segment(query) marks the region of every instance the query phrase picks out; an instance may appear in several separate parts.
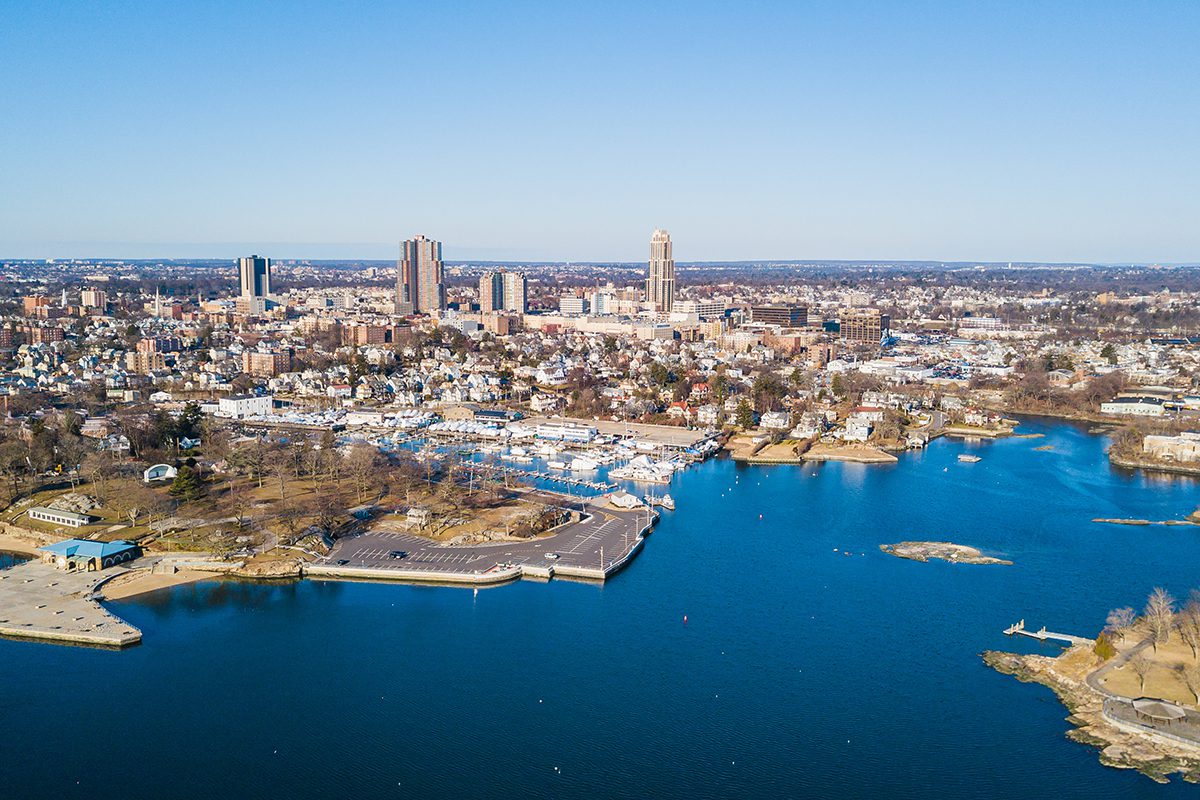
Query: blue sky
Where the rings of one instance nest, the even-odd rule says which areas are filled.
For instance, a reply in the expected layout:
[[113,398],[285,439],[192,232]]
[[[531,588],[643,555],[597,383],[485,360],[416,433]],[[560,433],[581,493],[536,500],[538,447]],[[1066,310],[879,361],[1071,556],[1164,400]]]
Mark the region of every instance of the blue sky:
[[447,259],[644,260],[653,227],[671,230],[677,259],[902,259],[1180,262],[1200,260],[1200,4],[1192,2],[565,3],[39,2],[3,1],[0,19],[0,257],[231,257],[252,249],[278,257],[393,258],[397,240],[419,232],[443,240]]

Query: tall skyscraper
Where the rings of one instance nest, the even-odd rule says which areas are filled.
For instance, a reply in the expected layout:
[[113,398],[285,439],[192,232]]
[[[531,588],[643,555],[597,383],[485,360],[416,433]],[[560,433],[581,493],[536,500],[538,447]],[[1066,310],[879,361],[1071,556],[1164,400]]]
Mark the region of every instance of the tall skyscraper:
[[446,309],[446,302],[442,246],[440,242],[419,235],[401,243],[398,266],[396,306],[396,314],[428,313]]
[[650,244],[650,254],[648,274],[646,282],[646,302],[653,304],[654,311],[667,312],[672,310],[675,291],[675,264],[673,259],[671,238],[666,230],[656,229],[653,233]]
[[244,297],[264,298],[271,294],[270,281],[270,259],[255,255],[238,259],[240,282],[240,295]]

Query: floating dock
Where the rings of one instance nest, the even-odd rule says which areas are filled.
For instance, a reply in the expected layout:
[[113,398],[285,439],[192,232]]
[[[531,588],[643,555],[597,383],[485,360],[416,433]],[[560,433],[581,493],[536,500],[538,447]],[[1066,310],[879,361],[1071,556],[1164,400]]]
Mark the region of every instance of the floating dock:
[[1048,631],[1045,626],[1036,631],[1027,630],[1023,619],[1003,630],[1006,635],[1019,635],[1044,641],[1049,640],[1061,641],[1072,645],[1079,644],[1093,644],[1094,640],[1082,637]]

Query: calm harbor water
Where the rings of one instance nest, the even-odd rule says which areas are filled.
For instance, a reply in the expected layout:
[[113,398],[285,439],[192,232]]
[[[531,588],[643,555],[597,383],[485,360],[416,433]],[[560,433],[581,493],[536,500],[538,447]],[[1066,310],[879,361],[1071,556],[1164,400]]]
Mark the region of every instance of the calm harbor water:
[[[1066,740],[1065,710],[1048,690],[990,672],[977,656],[984,648],[1058,649],[1009,639],[1000,630],[1023,616],[1031,626],[1092,635],[1111,606],[1136,605],[1159,583],[1179,595],[1200,584],[1200,528],[1101,526],[1092,517],[1182,518],[1200,502],[1196,481],[1110,470],[1101,439],[1071,425],[1029,419],[1020,429],[1047,437],[975,443],[942,440],[893,466],[742,467],[718,458],[678,475],[669,489],[677,500],[632,566],[605,585],[525,582],[484,591],[358,583],[203,583],[110,605],[145,633],[144,644],[123,653],[0,640],[0,751],[6,797],[181,798],[370,797],[928,797],[1167,797],[1195,793],[1181,782],[1164,788],[1134,773],[1103,768],[1094,750]],[[879,544],[903,539],[950,539],[1013,559],[1012,568],[904,562],[878,552]],[[976,465],[956,462],[964,450],[983,457]]]

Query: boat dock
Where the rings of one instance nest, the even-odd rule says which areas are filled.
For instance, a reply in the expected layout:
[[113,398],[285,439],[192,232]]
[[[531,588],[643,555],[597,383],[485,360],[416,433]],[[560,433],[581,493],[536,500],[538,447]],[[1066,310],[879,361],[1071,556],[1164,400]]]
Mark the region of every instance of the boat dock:
[[598,481],[591,481],[564,474],[563,475],[526,470],[502,465],[476,462],[460,462],[461,467],[490,475],[497,475],[529,479],[538,479],[569,486],[575,486],[587,488],[602,493],[610,492],[618,488],[616,484]]
[[1036,631],[1027,630],[1024,618],[1004,630],[1005,635],[1019,635],[1044,641],[1049,640],[1061,641],[1072,645],[1081,644],[1091,644],[1095,640],[1068,634],[1057,633],[1048,631],[1045,626]]

